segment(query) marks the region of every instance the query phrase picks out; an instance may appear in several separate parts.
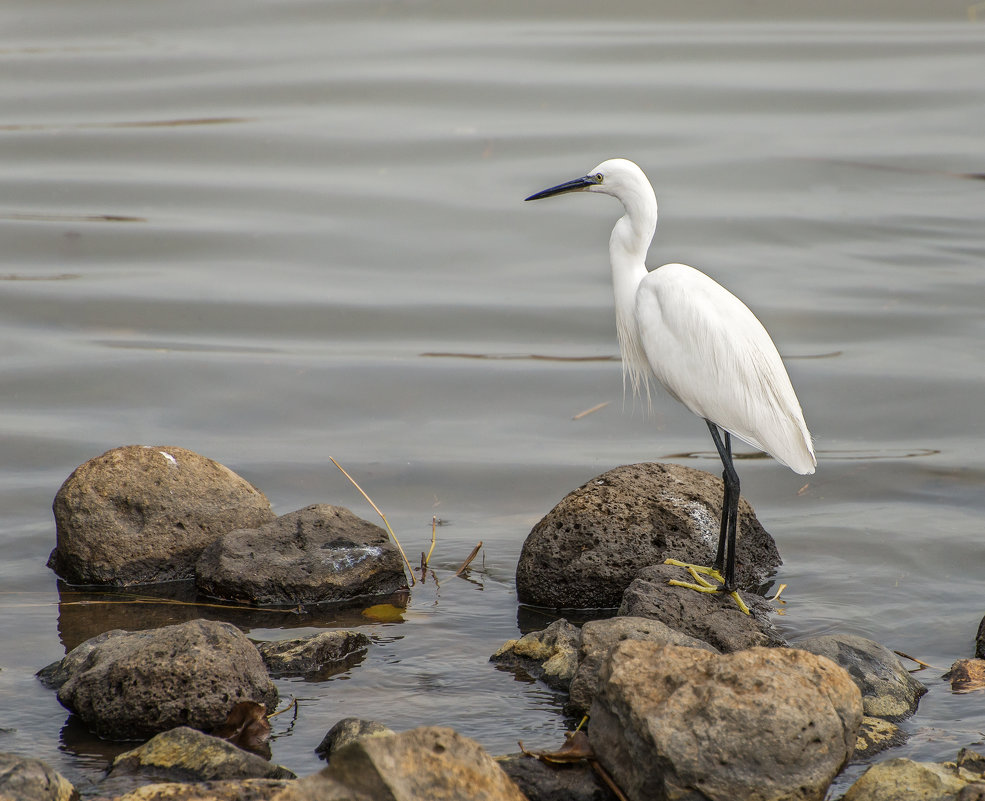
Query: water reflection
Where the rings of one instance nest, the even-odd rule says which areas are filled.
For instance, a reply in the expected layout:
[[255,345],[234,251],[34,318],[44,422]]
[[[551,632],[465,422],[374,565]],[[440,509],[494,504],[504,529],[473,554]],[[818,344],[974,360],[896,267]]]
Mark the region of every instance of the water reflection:
[[[246,632],[256,629],[280,629],[286,632],[303,628],[352,628],[372,625],[377,622],[368,611],[384,603],[395,610],[405,610],[410,596],[405,590],[384,598],[362,599],[356,604],[299,609],[259,608],[216,603],[203,598],[197,592],[192,582],[180,582],[144,587],[139,590],[81,589],[59,582],[58,629],[60,639],[67,652],[89,639],[110,630],[119,629],[131,631],[146,630],[201,619],[229,622]],[[404,620],[400,614],[393,614],[387,619],[387,623],[400,623]]]

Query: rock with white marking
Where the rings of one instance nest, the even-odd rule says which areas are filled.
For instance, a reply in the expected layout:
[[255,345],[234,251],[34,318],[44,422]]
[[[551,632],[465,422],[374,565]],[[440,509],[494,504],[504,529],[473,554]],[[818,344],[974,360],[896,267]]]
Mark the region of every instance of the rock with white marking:
[[289,513],[257,528],[233,531],[219,538],[203,552],[196,566],[196,584],[202,592],[220,599],[269,606],[305,606],[349,601],[361,597],[390,595],[406,586],[402,560],[385,530],[358,517],[343,507],[319,504]]
[[164,446],[125,446],[111,450],[80,465],[63,484],[53,502],[57,543],[47,563],[60,577],[71,584],[120,586],[190,579],[201,551],[219,536],[234,529],[261,525],[274,517],[268,499],[251,484],[221,464],[183,448]]
[[[708,566],[713,562],[719,534],[723,482],[711,473],[673,464],[643,463],[619,467],[595,477],[563,498],[531,531],[524,544],[515,575],[520,602],[552,608],[618,608],[624,592],[641,568],[672,558]],[[750,504],[739,500],[739,536],[736,560],[736,582],[741,589],[754,589],[763,584],[781,563],[775,543],[758,521]]]

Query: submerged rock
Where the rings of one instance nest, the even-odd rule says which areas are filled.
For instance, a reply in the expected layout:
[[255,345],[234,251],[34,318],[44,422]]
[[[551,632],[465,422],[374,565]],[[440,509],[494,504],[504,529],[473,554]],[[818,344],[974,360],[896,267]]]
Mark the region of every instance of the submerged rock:
[[79,794],[71,783],[48,765],[40,760],[9,753],[0,752],[0,798],[4,801],[77,801]]
[[570,683],[570,703],[572,710],[580,714],[587,714],[595,694],[600,669],[611,648],[625,640],[641,640],[699,648],[718,654],[717,649],[707,643],[670,628],[660,621],[641,617],[615,617],[606,619],[589,621],[582,625],[577,669]]
[[700,798],[709,801],[743,801],[747,799],[821,801],[832,780],[852,754],[862,714],[861,694],[843,669],[823,657],[788,648],[754,648],[720,656],[699,649],[630,640],[613,647],[600,672],[599,688],[592,705],[589,737],[596,756],[631,801],[647,801],[664,798]]
[[[517,593],[520,602],[550,608],[617,608],[625,590],[641,568],[672,558],[699,564],[712,564],[718,539],[722,496],[722,480],[706,472],[672,464],[644,463],[619,467],[597,476],[563,498],[531,531],[523,546],[516,573]],[[761,526],[748,502],[740,500],[736,577],[739,587],[752,590],[762,584],[781,562],[774,541]]]
[[196,566],[196,583],[202,592],[221,599],[271,606],[300,606],[349,601],[358,597],[392,594],[406,585],[402,559],[385,530],[358,517],[343,507],[320,504],[286,514],[258,528],[235,530],[219,538],[203,552]]
[[321,680],[351,667],[356,661],[360,661],[371,642],[369,637],[359,632],[346,630],[332,630],[307,637],[288,640],[261,642],[255,643],[272,677],[302,676],[310,680]]
[[860,727],[853,757],[853,761],[867,760],[879,753],[902,744],[906,741],[908,734],[894,723],[878,717],[864,716]]
[[275,797],[274,801],[353,801],[358,799],[399,801],[528,801],[488,753],[475,742],[448,728],[423,727],[390,736],[362,738],[335,752],[328,766],[319,773],[301,780]]
[[327,733],[315,750],[322,759],[329,760],[333,753],[351,743],[368,737],[389,736],[396,733],[382,724],[377,722],[350,717],[338,721]]
[[278,694],[255,647],[240,630],[229,624],[196,619],[186,623],[140,632],[112,631],[79,646],[85,656],[80,659],[73,650],[63,660],[72,670],[58,690],[58,700],[83,720],[97,735],[112,739],[141,738],[184,725],[208,731],[223,723],[232,707],[239,701],[254,701],[272,709]]
[[981,768],[968,754],[982,758],[973,752],[962,751],[956,762],[939,763],[914,761],[906,758],[889,759],[871,766],[846,792],[841,801],[974,801],[985,796],[985,780]]
[[196,561],[203,549],[219,536],[234,529],[261,525],[274,517],[269,502],[261,492],[225,466],[184,448],[159,446],[122,446],[81,464],[60,487],[53,504],[57,541],[47,565],[68,583],[124,586],[192,578]]
[[710,644],[721,652],[731,652],[756,646],[773,647],[787,644],[767,618],[775,611],[763,597],[746,593],[740,595],[753,613],[747,616],[728,595],[704,593],[668,584],[671,579],[687,580],[688,576],[681,568],[668,565],[656,565],[642,569],[625,592],[619,611],[620,616],[648,617],[662,622],[672,629]]
[[526,634],[519,639],[509,640],[489,659],[507,669],[521,670],[532,678],[541,680],[554,689],[567,690],[578,665],[578,653],[581,636],[579,629],[562,618],[551,623],[546,629]]
[[185,782],[253,778],[286,779],[296,778],[295,774],[256,755],[243,750],[228,742],[187,727],[179,727],[157,735],[139,747],[118,755],[113,761],[106,780],[100,787],[100,791],[105,793],[109,786],[118,787],[126,778],[137,779],[142,783],[169,781]]
[[861,691],[866,715],[897,722],[915,713],[920,697],[928,691],[924,685],[912,677],[895,653],[878,643],[857,635],[845,634],[832,634],[804,639],[793,644],[797,648],[827,657],[841,666],[848,672]]

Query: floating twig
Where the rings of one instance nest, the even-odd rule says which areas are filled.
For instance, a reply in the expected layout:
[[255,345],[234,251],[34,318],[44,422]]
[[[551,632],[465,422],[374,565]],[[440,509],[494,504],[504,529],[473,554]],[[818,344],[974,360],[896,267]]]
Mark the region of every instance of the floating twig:
[[579,420],[609,405],[610,401],[606,401],[596,405],[577,414],[572,417],[573,420]]
[[367,500],[383,521],[387,530],[392,538],[405,562],[410,578],[411,587],[416,583],[412,567],[399,541],[383,513],[360,486],[333,457],[329,457],[333,463],[363,496]]

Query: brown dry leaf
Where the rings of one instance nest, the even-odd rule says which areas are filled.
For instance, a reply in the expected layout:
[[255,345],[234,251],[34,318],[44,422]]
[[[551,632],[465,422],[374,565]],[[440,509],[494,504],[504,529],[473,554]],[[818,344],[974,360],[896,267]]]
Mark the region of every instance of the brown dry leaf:
[[985,659],[960,659],[953,664],[948,672],[944,674],[943,678],[950,681],[952,692],[957,693],[966,693],[985,688]]
[[583,731],[567,732],[565,744],[556,751],[527,751],[523,746],[522,742],[518,743],[522,751],[525,755],[534,757],[544,762],[556,764],[561,763],[568,763],[594,759],[594,753],[589,742],[587,734]]
[[255,753],[269,760],[271,754],[270,747],[267,742],[272,728],[267,718],[265,706],[253,701],[238,702],[233,708],[224,723],[212,732],[214,736],[224,739],[244,750]]

